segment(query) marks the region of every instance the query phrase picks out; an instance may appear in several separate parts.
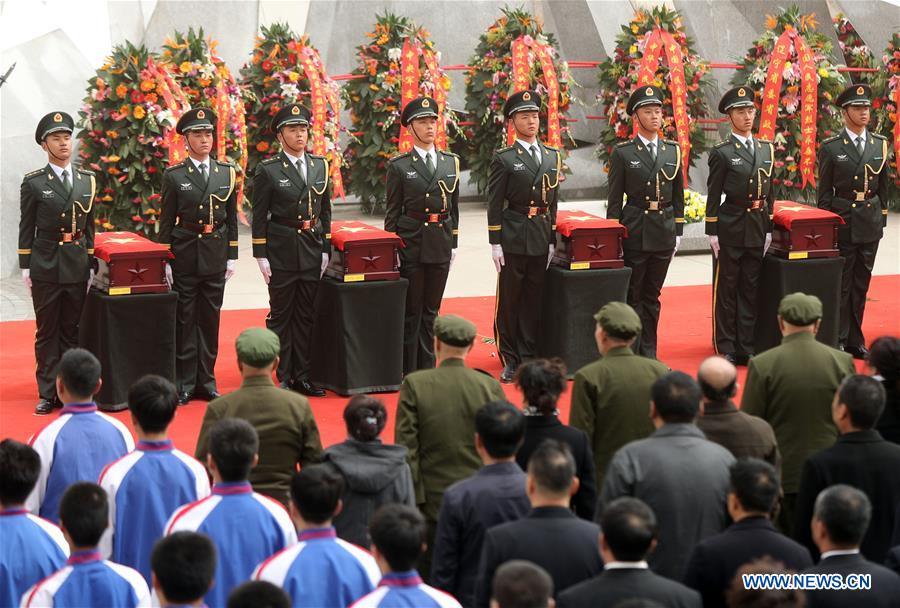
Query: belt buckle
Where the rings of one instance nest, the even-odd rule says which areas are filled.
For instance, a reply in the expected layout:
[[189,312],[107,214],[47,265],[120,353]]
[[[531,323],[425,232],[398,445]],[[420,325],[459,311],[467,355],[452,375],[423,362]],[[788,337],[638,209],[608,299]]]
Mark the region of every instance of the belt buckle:
[[202,233],[204,234],[208,234],[212,233],[214,228],[213,225],[207,224],[206,224],[202,226]]
[[649,204],[649,210],[654,211],[658,211],[659,207],[660,201],[650,201]]
[[753,200],[752,202],[751,209],[755,210],[760,209],[762,205],[762,201],[760,200]]
[[528,217],[531,218],[537,216],[539,212],[539,208],[535,206],[529,206],[528,209]]
[[312,224],[311,220],[303,220],[301,224],[301,228],[304,230],[308,230],[311,228]]
[[73,234],[70,232],[64,232],[61,236],[61,242],[64,243],[69,243],[73,241]]
[[855,201],[858,202],[864,202],[866,199],[866,192],[864,191],[855,191],[856,196]]
[[427,215],[427,220],[425,220],[429,223],[439,223],[441,220],[441,214],[437,213],[432,213]]

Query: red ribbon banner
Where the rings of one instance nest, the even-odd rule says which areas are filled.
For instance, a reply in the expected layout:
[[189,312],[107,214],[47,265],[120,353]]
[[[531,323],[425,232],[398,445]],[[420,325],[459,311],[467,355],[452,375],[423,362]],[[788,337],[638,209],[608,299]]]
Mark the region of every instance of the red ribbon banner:
[[[893,141],[894,153],[894,158],[896,165],[896,174],[900,177],[900,115],[895,122],[893,130],[894,142]],[[900,84],[893,90],[894,103],[896,108],[895,112],[900,112]]]
[[[408,38],[404,41],[402,50],[401,61],[401,111],[405,106],[419,95],[420,72],[419,67],[419,50],[412,39]],[[410,151],[413,146],[412,134],[406,128],[401,126],[400,133],[399,149],[401,153]]]
[[759,133],[761,139],[773,139],[776,129],[784,67],[794,49],[801,71],[801,158],[799,166],[802,179],[802,189],[808,184],[815,186],[817,95],[818,86],[815,63],[811,49],[795,29],[785,31],[777,40],[771,56],[763,95]]

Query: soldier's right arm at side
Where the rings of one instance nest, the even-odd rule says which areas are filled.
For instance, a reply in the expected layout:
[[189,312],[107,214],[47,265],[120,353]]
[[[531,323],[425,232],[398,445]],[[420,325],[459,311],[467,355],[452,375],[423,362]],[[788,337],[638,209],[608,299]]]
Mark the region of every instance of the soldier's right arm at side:
[[271,180],[263,164],[259,163],[256,168],[253,181],[252,194],[252,208],[251,237],[253,258],[267,258],[267,232],[269,208],[272,194],[272,187]]
[[403,208],[403,185],[399,170],[396,166],[396,162],[387,162],[386,181],[386,203],[385,210],[384,229],[389,232],[396,233],[398,224]]
[[625,191],[625,181],[624,162],[621,157],[619,149],[615,148],[612,153],[609,160],[607,218],[613,220],[620,221],[623,207]]
[[489,171],[488,186],[488,221],[489,243],[493,245],[501,245],[502,216],[507,189],[508,173],[505,165],[499,153],[495,153],[492,159]]
[[818,159],[818,166],[819,170],[817,188],[817,207],[823,209],[832,210],[833,188],[833,167],[832,156],[827,145],[823,145],[819,150]]
[[710,235],[717,235],[718,219],[718,210],[722,199],[722,195],[724,184],[728,169],[717,149],[713,148],[708,154],[709,175],[708,176],[708,192],[705,215],[705,234]]
[[419,465],[419,432],[417,404],[414,389],[409,383],[408,379],[404,379],[400,390],[395,421],[395,442],[406,447],[408,451],[407,458],[414,484],[417,505],[424,504],[425,500],[424,486]]
[[21,214],[19,224],[18,249],[19,267],[22,269],[30,269],[30,260],[35,234],[37,207],[37,201],[34,195],[34,192],[27,179],[23,180],[20,191],[20,206]]
[[159,228],[159,243],[160,243],[171,249],[172,241],[172,233],[175,226],[177,206],[177,189],[174,184],[173,180],[172,169],[170,168],[163,173],[162,180],[160,207]]

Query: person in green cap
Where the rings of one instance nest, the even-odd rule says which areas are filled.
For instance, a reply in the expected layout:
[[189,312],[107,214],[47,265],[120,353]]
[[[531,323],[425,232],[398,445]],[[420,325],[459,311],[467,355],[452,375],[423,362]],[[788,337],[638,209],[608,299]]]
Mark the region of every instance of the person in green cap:
[[176,132],[184,137],[189,157],[182,162],[169,166],[162,177],[159,229],[159,242],[169,248],[175,257],[166,267],[166,279],[178,296],[176,316],[176,386],[182,406],[192,399],[211,400],[219,396],[214,375],[218,348],[220,315],[226,281],[234,274],[238,252],[238,227],[236,203],[236,171],[232,164],[218,160],[211,156],[217,117],[209,108],[195,108],[183,113],[176,126]]
[[815,340],[822,315],[822,302],[815,296],[797,292],[785,296],[779,304],[778,321],[783,337],[782,344],[756,356],[749,361],[746,383],[741,402],[741,411],[759,417],[772,425],[782,456],[782,485],[784,496],[777,523],[784,533],[790,535],[793,527],[794,511],[802,467],[808,456],[832,445],[838,436],[831,414],[831,405],[835,392],[845,377],[855,373],[852,356]]
[[474,445],[476,411],[488,402],[505,399],[505,395],[499,383],[489,374],[465,367],[465,358],[472,349],[476,333],[476,327],[466,319],[453,315],[441,315],[434,322],[436,369],[416,371],[406,376],[400,388],[395,423],[395,442],[406,447],[416,495],[416,503],[426,520],[428,528],[427,549],[420,562],[420,571],[425,578],[429,575],[433,542],[443,493],[448,486],[473,474],[482,464]]
[[601,358],[581,368],[575,373],[570,412],[570,425],[584,431],[589,437],[594,455],[596,474],[596,487],[601,489],[607,466],[615,452],[629,442],[649,436],[655,430],[648,414],[651,395],[650,388],[657,379],[669,371],[668,367],[656,360],[637,355],[630,349],[642,329],[641,320],[632,307],[622,302],[609,302],[593,316],[596,321],[595,338]]
[[259,462],[250,474],[249,480],[256,492],[270,497],[287,506],[289,501],[290,482],[298,464],[302,467],[320,462],[322,450],[318,428],[307,398],[295,392],[276,386],[272,377],[279,364],[280,341],[277,335],[270,330],[258,326],[243,330],[236,340],[235,346],[242,383],[239,389],[208,404],[198,437],[195,455],[198,460],[205,463],[208,451],[207,438],[210,429],[217,421],[227,418],[238,418],[246,420],[255,428],[259,437]]
[[35,415],[46,415],[63,406],[56,393],[55,380],[56,367],[64,351],[78,346],[78,326],[87,291],[90,287],[93,271],[94,223],[93,204],[96,192],[95,173],[71,165],[73,120],[69,114],[58,111],[47,114],[39,121],[35,134],[35,141],[47,155],[47,165],[25,175],[20,190],[21,217],[19,222],[18,257],[23,281],[33,300],[36,324],[35,346],[36,368],[39,402],[35,409]]

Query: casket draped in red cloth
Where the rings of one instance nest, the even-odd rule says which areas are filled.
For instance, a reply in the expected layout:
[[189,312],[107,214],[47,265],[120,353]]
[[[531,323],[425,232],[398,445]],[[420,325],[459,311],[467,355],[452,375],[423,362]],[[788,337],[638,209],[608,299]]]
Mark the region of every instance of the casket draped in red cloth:
[[620,229],[624,232],[623,237],[627,237],[627,229],[616,221],[604,218],[588,213],[581,211],[558,211],[557,216],[556,230],[564,236],[570,237],[573,231],[580,229]]
[[174,258],[173,254],[163,245],[154,242],[140,235],[130,232],[105,232],[96,234],[95,239],[94,256],[109,263],[113,256],[121,256],[130,258],[137,257],[142,257],[149,253],[154,253],[159,256],[168,259]]
[[397,251],[402,245],[402,239],[395,234],[359,221],[333,221],[332,226],[332,256],[325,274],[344,282],[383,280],[396,280],[399,276]]
[[838,256],[837,236],[838,226],[845,222],[840,216],[832,212],[796,202],[780,200],[775,202],[774,207],[771,253],[776,256],[789,259],[802,259],[832,257]]
[[627,228],[616,221],[600,217],[581,211],[567,211],[558,211],[556,219],[557,240],[553,263],[571,270],[577,270],[607,268],[619,268],[624,267],[622,241],[627,235]]
[[95,239],[94,256],[101,261],[93,284],[99,289],[111,295],[120,295],[144,293],[166,293],[169,289],[165,279],[165,265],[168,260],[174,257],[168,248],[135,233],[127,232],[104,232],[96,235]]
[[836,214],[830,211],[795,202],[783,200],[779,200],[774,202],[774,223],[785,228],[790,229],[794,220],[825,220],[834,221],[840,224],[844,224],[844,220]]

